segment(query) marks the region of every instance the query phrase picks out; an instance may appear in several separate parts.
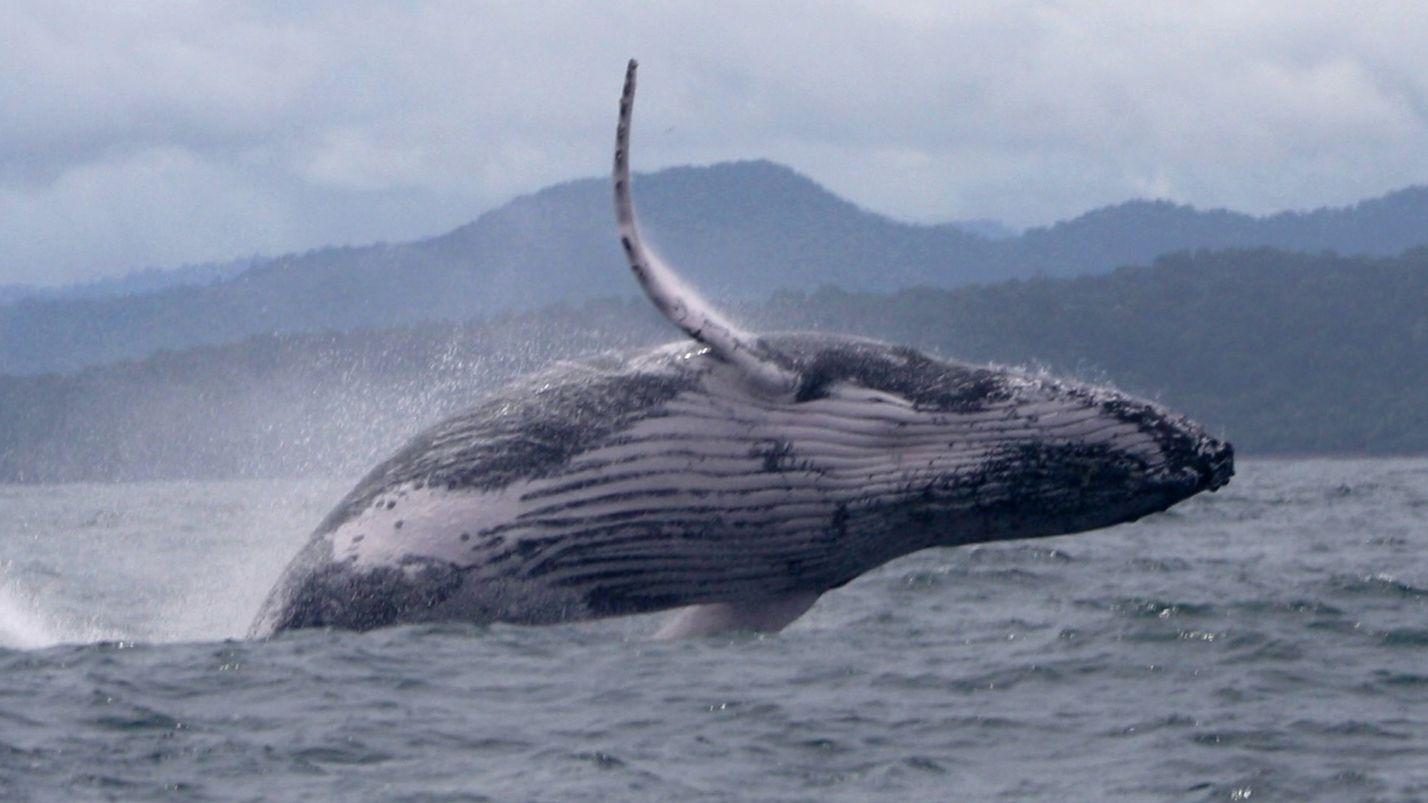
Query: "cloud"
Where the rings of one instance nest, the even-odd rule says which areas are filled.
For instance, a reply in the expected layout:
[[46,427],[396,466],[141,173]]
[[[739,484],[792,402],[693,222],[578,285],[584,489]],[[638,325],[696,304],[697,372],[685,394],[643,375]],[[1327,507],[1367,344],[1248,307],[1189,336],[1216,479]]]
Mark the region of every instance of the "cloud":
[[130,268],[433,234],[545,183],[605,172],[613,106],[625,57],[638,54],[645,66],[635,147],[640,168],[758,156],[783,161],[869,208],[917,221],[986,216],[1028,226],[1143,194],[1259,212],[1348,202],[1428,178],[1428,57],[1417,33],[1428,27],[1428,9],[1410,3],[1355,7],[1301,2],[1165,4],[1128,3],[870,2],[837,5],[813,2],[690,4],[473,3],[147,4],[11,3],[0,10],[0,279],[60,283]]

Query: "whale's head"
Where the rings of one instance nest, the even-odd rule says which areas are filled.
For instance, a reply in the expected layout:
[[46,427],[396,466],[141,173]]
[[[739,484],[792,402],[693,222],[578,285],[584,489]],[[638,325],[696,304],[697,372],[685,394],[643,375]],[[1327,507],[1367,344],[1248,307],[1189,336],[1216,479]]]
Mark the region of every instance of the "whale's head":
[[839,444],[845,460],[856,460],[854,449],[864,450],[870,492],[887,487],[885,478],[894,478],[886,513],[906,518],[905,528],[925,527],[921,543],[945,545],[1076,532],[1126,522],[1159,511],[1200,492],[1218,490],[1233,476],[1233,448],[1185,417],[1108,387],[1083,384],[1025,371],[939,360],[913,349],[864,340],[820,335],[793,335],[765,338],[767,347],[797,380],[790,407],[808,412],[806,420],[831,429],[824,437]]

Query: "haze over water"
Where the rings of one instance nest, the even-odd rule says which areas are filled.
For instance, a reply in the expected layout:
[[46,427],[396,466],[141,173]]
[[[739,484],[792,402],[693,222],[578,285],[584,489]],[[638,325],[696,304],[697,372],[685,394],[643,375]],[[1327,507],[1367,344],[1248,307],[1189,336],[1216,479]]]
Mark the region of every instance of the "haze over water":
[[238,640],[271,581],[346,484],[341,482],[203,482],[1,487],[3,568],[0,579],[0,796],[6,799],[149,798],[230,800],[314,796],[350,799],[863,799],[874,793],[921,799],[1413,800],[1428,793],[1428,459],[1371,461],[1245,461],[1231,486],[1135,524],[1078,536],[928,552],[895,562],[825,596],[810,614],[780,635],[650,643],[658,616],[548,628],[402,627],[369,633],[303,632],[260,643]]

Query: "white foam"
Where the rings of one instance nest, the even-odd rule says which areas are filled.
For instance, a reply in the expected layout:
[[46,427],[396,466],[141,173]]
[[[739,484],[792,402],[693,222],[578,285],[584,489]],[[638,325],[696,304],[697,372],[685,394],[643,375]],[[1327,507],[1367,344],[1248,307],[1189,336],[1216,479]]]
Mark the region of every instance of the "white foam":
[[0,647],[15,649],[33,649],[60,643],[61,639],[45,616],[38,610],[34,600],[23,594],[17,594],[5,584],[0,586]]

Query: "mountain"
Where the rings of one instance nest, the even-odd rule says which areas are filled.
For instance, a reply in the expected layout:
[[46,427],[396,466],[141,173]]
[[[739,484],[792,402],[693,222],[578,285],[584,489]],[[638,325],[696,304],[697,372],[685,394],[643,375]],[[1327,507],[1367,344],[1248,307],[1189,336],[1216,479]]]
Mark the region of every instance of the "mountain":
[[1310,212],[1283,212],[1261,218],[1221,209],[1202,211],[1164,201],[1139,200],[1099,209],[1049,227],[1031,229],[1007,244],[1009,268],[1025,273],[1063,276],[1094,272],[1096,264],[1110,267],[1142,263],[1168,252],[1201,248],[1244,248],[1264,246],[1312,253],[1326,250],[1346,254],[1390,255],[1428,242],[1428,187],[1414,186],[1347,207],[1318,209]]
[[[1163,257],[1152,265],[1069,279],[1037,278],[955,289],[919,288],[884,294],[835,289],[781,293],[748,310],[745,317],[756,330],[817,329],[874,336],[958,358],[1046,368],[1156,398],[1233,440],[1241,454],[1428,454],[1428,247],[1390,258],[1308,255],[1266,249],[1188,252]],[[0,482],[307,475],[349,476],[362,472],[423,426],[467,406],[497,384],[560,359],[676,339],[678,333],[642,299],[616,299],[507,315],[466,324],[424,324],[376,330],[258,336],[239,343],[173,352],[62,376],[0,377]]]
[[59,300],[90,299],[147,294],[173,287],[192,285],[204,285],[236,276],[259,262],[261,258],[255,256],[235,260],[187,265],[170,269],[148,268],[131,272],[120,276],[61,286],[40,286],[20,284],[0,285],[0,306],[27,299]]
[[[992,239],[965,231],[964,224],[918,225],[902,223],[862,210],[786,167],[760,161],[671,169],[638,178],[637,198],[652,241],[684,274],[718,301],[748,301],[782,290],[806,290],[830,284],[858,293],[924,286],[949,288],[1016,277],[1082,275],[1145,262],[1174,249],[1268,245],[1300,251],[1391,254],[1428,240],[1428,188],[1412,188],[1351,207],[1258,218],[1222,210],[1204,212],[1163,202],[1133,201],[1009,238]],[[236,276],[212,284],[180,286],[124,298],[30,299],[0,307],[0,373],[67,371],[170,349],[231,342],[256,334],[382,327],[429,321],[453,321],[635,292],[612,235],[609,189],[604,179],[565,183],[523,196],[447,234],[413,243],[324,249],[259,262]]]
[[1003,240],[1018,237],[1018,231],[994,219],[978,218],[953,221],[945,224],[971,234],[991,240]]

